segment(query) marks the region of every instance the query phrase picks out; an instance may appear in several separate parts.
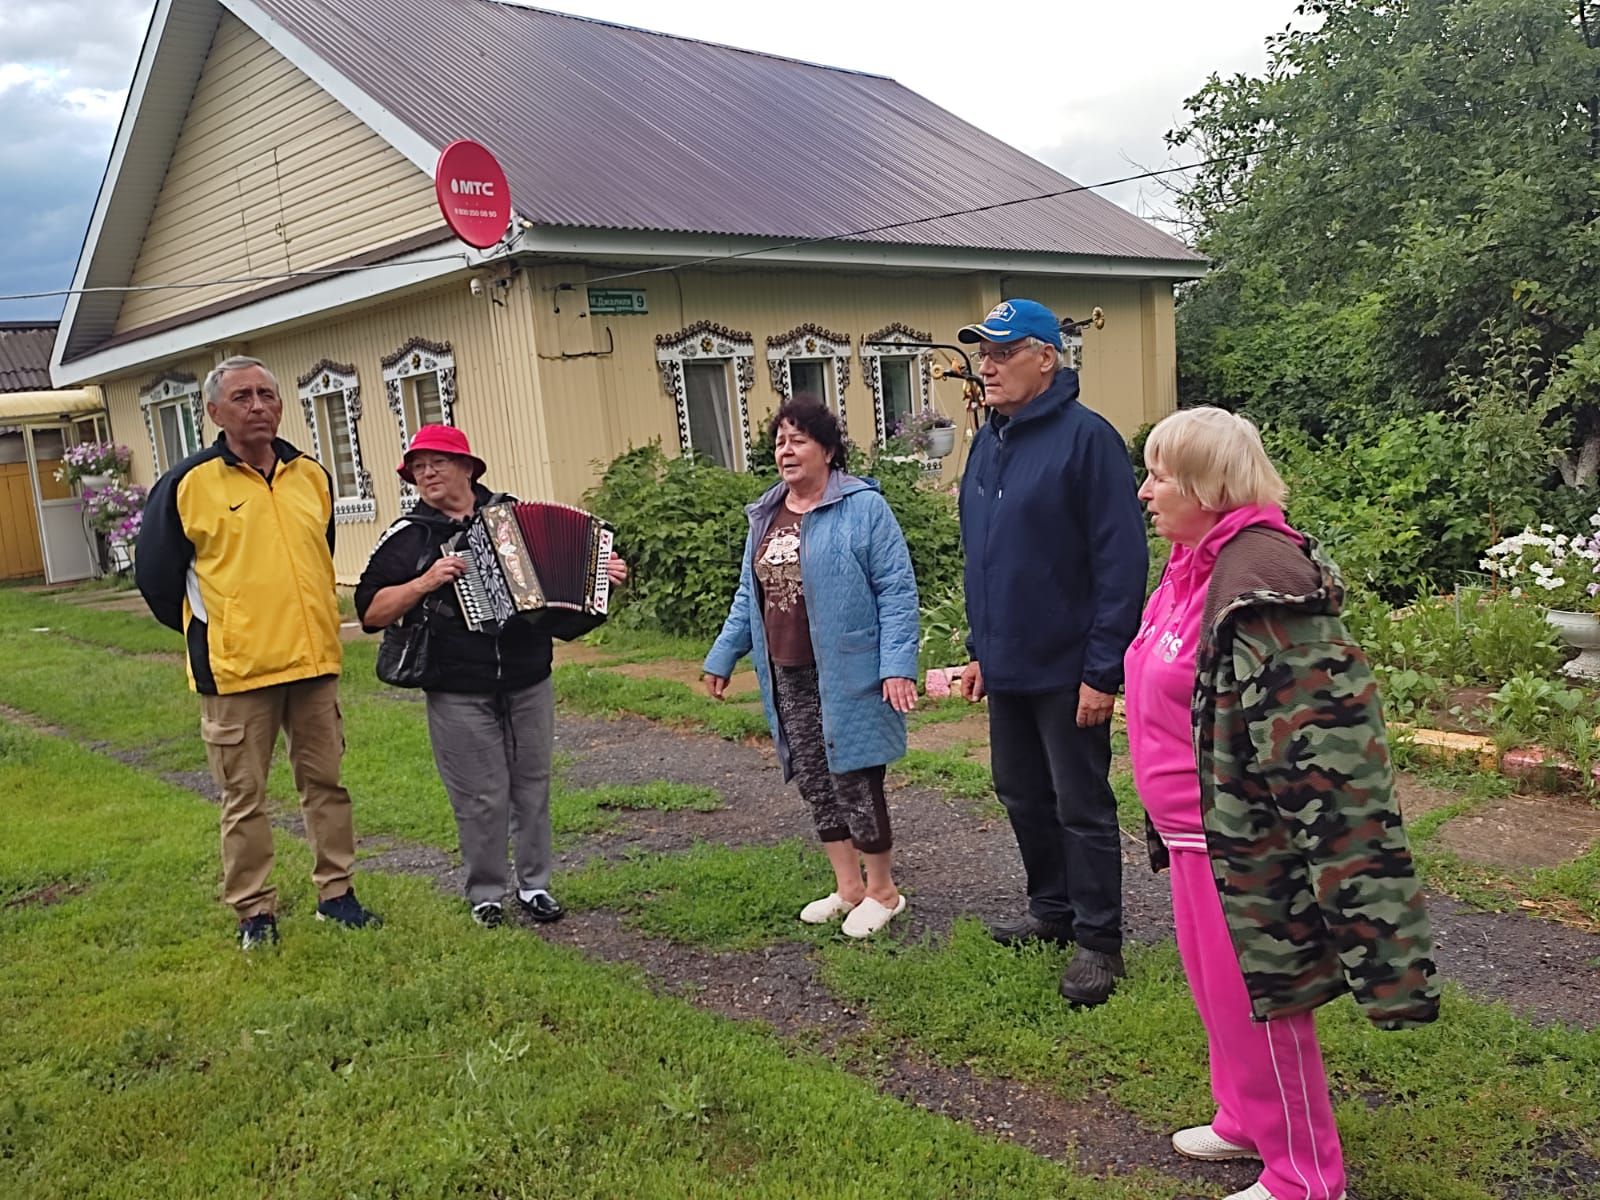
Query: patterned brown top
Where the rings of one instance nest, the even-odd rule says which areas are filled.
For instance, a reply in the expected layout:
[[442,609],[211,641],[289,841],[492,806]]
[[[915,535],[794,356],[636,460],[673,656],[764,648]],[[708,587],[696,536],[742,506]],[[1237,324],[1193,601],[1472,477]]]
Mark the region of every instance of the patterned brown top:
[[763,618],[771,661],[778,666],[800,666],[813,664],[814,659],[802,582],[800,555],[800,528],[802,517],[785,503],[778,510],[762,542],[754,564],[755,575],[762,591]]

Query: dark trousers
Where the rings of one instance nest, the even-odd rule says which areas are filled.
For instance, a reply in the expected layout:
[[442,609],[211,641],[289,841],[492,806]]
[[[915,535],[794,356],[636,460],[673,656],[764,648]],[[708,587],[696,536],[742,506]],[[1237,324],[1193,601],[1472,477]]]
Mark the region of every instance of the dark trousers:
[[1119,950],[1122,940],[1121,857],[1115,798],[1108,781],[1111,754],[1109,722],[1081,729],[1076,725],[1077,687],[1042,694],[990,693],[988,699],[992,775],[997,795],[1008,814],[1025,866],[1030,912],[1039,919],[1068,923],[1083,948],[1109,952]]

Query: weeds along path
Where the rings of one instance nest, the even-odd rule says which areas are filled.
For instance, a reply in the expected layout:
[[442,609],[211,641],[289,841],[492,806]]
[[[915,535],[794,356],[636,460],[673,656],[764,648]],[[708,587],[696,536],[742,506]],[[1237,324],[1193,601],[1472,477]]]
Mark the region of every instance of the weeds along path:
[[[797,796],[781,783],[751,705],[699,706],[683,686],[558,671],[558,886],[573,915],[535,938],[633,968],[654,990],[778,1033],[793,1054],[813,1049],[878,1088],[1059,1160],[1065,1171],[1161,1172],[1129,1185],[1141,1197],[1213,1196],[1248,1182],[1249,1172],[1194,1170],[1173,1160],[1164,1141],[1171,1125],[1207,1119],[1202,1037],[1171,949],[1165,881],[1151,874],[1135,839],[1124,842],[1131,976],[1112,1003],[1087,1013],[1066,1010],[1054,993],[1065,954],[1043,948],[1016,953],[992,945],[975,918],[1009,914],[1022,901],[1021,871],[1005,820],[964,771],[918,769],[909,773],[941,787],[898,785],[892,792],[900,876],[912,906],[879,944],[859,945],[795,922],[797,907],[826,888],[828,876]],[[1345,1000],[1324,1010],[1321,1025],[1358,1194],[1436,1200],[1587,1197],[1600,1185],[1600,1041],[1593,1004],[1600,940],[1556,925],[1434,902],[1443,964],[1457,984],[1440,1025],[1401,1038],[1374,1035]],[[0,702],[59,733],[167,779],[201,781],[193,704],[156,646],[122,658],[95,653],[91,637],[28,637],[0,629],[0,649],[16,667],[0,678]],[[417,705],[371,683],[371,644],[349,646],[344,704],[365,871],[427,880],[446,941],[479,944],[460,906],[448,807],[436,782]],[[292,796],[280,768],[272,791],[291,822]],[[691,1080],[674,1110],[703,1111]],[[596,706],[613,714],[643,708],[657,719],[583,715]],[[680,723],[712,724],[723,736],[685,732]],[[514,944],[533,931],[506,929]]]

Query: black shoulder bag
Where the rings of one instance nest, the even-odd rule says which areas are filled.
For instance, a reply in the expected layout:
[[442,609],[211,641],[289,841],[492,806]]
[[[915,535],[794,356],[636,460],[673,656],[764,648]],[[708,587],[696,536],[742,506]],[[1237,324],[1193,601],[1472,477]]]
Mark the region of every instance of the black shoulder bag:
[[[376,672],[382,682],[399,688],[428,688],[437,681],[437,670],[432,651],[432,633],[428,621],[431,606],[437,608],[436,593],[431,593],[398,621],[385,629],[377,657]],[[427,569],[433,559],[433,547],[428,547],[418,561],[419,573]]]

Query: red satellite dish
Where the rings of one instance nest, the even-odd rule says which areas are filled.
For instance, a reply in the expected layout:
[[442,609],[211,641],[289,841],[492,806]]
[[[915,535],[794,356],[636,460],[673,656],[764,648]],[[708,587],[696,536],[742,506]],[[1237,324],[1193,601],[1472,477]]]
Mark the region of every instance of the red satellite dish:
[[492,247],[502,240],[512,219],[510,189],[504,172],[491,152],[476,141],[462,139],[450,143],[441,152],[435,172],[436,197],[446,223],[461,240],[480,249]]

